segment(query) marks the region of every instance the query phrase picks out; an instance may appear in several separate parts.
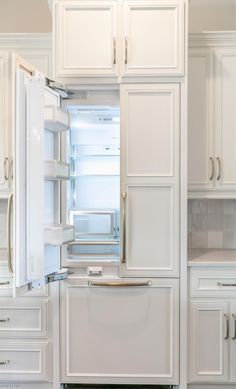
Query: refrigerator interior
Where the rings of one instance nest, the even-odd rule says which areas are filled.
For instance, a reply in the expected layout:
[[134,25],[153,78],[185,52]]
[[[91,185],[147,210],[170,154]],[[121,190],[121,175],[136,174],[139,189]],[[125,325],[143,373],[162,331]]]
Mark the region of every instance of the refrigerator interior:
[[70,165],[70,179],[67,184],[67,223],[74,226],[75,240],[68,244],[67,256],[71,261],[108,261],[119,260],[119,238],[120,230],[119,226],[120,214],[120,111],[118,106],[90,105],[71,105],[66,108],[70,115],[70,129],[67,133],[67,161]]

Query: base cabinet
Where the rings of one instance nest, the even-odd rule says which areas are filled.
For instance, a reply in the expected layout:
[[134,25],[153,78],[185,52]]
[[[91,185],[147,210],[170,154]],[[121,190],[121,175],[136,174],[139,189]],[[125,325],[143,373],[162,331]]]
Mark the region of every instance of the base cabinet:
[[95,285],[90,285],[90,279],[72,279],[63,283],[61,291],[61,340],[62,382],[85,383],[126,383],[178,384],[179,378],[179,351],[178,336],[179,326],[178,307],[179,303],[178,292],[178,279],[153,280],[139,279],[143,286],[128,286],[127,283],[131,283],[135,280],[124,280],[116,279],[113,285],[114,280],[103,280],[102,285],[98,286],[99,280],[95,280]]

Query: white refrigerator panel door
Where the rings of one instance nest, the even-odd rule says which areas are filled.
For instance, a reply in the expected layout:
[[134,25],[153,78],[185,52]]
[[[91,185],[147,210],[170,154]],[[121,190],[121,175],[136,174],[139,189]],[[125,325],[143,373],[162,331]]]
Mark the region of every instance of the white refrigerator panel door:
[[15,237],[14,252],[15,274],[15,286],[20,287],[35,281],[42,281],[44,277],[44,249],[43,238],[44,192],[44,167],[43,163],[44,131],[44,118],[43,114],[44,100],[44,78],[39,76],[30,76],[21,70],[17,70],[16,77],[16,123],[15,164]]

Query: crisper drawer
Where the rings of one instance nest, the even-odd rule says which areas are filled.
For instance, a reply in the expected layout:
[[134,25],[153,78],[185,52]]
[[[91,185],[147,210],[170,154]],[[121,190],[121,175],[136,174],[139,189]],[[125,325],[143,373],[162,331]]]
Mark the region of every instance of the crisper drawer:
[[190,297],[231,297],[229,296],[236,297],[236,268],[229,269],[231,268],[224,269],[220,268],[216,269],[211,267],[207,269],[190,269]]
[[50,378],[50,360],[48,357],[48,343],[19,343],[1,342],[0,349],[0,381],[4,381],[8,380],[15,381],[48,381]]
[[40,338],[48,336],[47,335],[48,305],[48,301],[33,301],[22,299],[13,299],[0,300],[0,338],[33,338],[35,337]]
[[98,378],[100,383],[111,383],[113,378],[118,379],[119,383],[149,383],[178,384],[179,367],[178,363],[179,347],[179,316],[178,279],[157,280],[141,279],[93,279],[75,279],[63,282],[61,294],[61,342],[62,370],[63,382],[86,383],[95,383]]

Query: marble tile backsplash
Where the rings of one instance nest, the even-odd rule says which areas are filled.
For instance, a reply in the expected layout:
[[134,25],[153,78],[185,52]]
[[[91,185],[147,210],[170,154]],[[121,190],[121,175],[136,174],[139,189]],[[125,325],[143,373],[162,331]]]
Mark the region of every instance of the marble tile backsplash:
[[188,200],[188,248],[195,248],[236,249],[236,200]]
[[0,249],[2,248],[6,248],[6,228],[7,210],[7,200],[0,200]]

